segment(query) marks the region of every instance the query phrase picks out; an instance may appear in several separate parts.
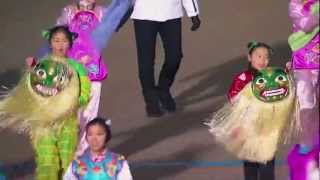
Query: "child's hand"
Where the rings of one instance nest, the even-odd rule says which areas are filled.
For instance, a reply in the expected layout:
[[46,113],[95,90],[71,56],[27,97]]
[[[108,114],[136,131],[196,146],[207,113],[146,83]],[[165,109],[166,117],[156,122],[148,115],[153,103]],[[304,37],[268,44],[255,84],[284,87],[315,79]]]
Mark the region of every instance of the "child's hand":
[[231,135],[232,138],[234,139],[238,138],[241,133],[243,130],[241,127],[236,127],[238,128],[233,129]]
[[285,66],[286,66],[286,71],[291,71],[292,67],[292,62],[290,61],[288,61]]
[[86,65],[90,60],[91,59],[89,55],[84,55],[86,56],[81,57],[79,61],[81,62],[79,63],[83,63],[81,64]]
[[28,67],[34,67],[36,64],[36,59],[33,57],[27,57],[25,60],[26,63]]

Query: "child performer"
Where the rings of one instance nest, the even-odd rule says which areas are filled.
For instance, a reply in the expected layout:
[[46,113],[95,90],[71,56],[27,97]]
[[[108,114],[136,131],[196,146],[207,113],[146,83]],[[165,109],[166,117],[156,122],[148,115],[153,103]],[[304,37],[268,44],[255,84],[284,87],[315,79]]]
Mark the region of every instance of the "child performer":
[[132,176],[127,162],[123,156],[116,153],[112,152],[108,149],[107,144],[111,138],[111,132],[110,128],[105,119],[101,118],[95,118],[87,124],[86,129],[86,140],[88,141],[89,147],[85,152],[85,153],[72,162],[72,172],[75,177],[80,180],[102,179],[107,180],[132,180]]
[[296,118],[301,124],[301,137],[299,145],[295,145],[290,153],[288,158],[290,170],[290,176],[292,180],[308,180],[313,178],[310,176],[316,176],[315,179],[319,179],[319,99],[319,61],[320,57],[319,34],[319,0],[291,0],[289,6],[289,14],[293,22],[293,33],[288,40],[293,53],[292,54],[292,68],[294,75],[297,92],[298,106],[296,113]]
[[77,112],[80,107],[86,105],[89,100],[90,86],[90,82],[87,76],[86,71],[82,64],[78,63],[74,60],[67,58],[67,52],[72,45],[73,41],[76,37],[76,34],[69,31],[68,27],[62,26],[56,26],[49,30],[44,32],[43,35],[49,42],[52,51],[48,56],[42,59],[37,63],[34,61],[29,64],[31,65],[15,89],[8,94],[6,98],[0,101],[0,127],[8,127],[13,128],[19,131],[28,131],[30,135],[35,152],[36,160],[36,180],[56,180],[60,179],[67,169],[74,156],[78,140],[78,127]]
[[99,107],[101,89],[102,83],[106,78],[109,73],[102,57],[102,51],[107,45],[111,38],[111,37],[119,25],[122,18],[127,11],[131,3],[131,0],[113,0],[109,6],[105,7],[96,4],[96,0],[77,0],[76,4],[69,5],[64,8],[62,14],[57,20],[57,24],[64,24],[69,26],[70,30],[79,34],[78,38],[75,41],[72,49],[67,53],[70,57],[85,65],[88,72],[88,75],[91,81],[91,86],[90,101],[85,110],[79,113],[81,124],[81,141],[78,148],[78,154],[81,154],[88,146],[85,140],[84,130],[83,130],[86,123],[97,116]]
[[229,102],[215,114],[209,124],[211,133],[213,134],[218,142],[224,145],[226,149],[234,154],[239,158],[244,159],[244,172],[245,180],[275,180],[274,168],[275,154],[278,144],[281,139],[284,127],[289,119],[290,112],[294,106],[294,93],[292,90],[290,80],[285,71],[280,68],[274,68],[268,67],[270,54],[273,50],[267,44],[259,42],[252,42],[248,44],[249,54],[248,52],[249,69],[241,73],[235,77],[228,93]]

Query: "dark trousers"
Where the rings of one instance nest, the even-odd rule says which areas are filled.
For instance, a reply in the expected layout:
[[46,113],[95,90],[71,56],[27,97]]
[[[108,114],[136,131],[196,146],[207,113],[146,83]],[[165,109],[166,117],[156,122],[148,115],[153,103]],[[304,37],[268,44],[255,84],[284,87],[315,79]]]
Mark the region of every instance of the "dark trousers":
[[275,180],[275,173],[274,171],[275,159],[269,160],[266,164],[254,162],[244,161],[244,174],[245,180]]
[[[170,88],[175,78],[177,72],[179,68],[182,57],[181,18],[161,22],[152,21],[144,20],[134,20],[135,33],[136,39],[136,43],[138,59],[139,77],[145,99],[147,104],[154,96],[156,89],[158,88],[169,91]],[[158,32],[161,38],[165,54],[165,60],[160,72],[158,83],[155,82],[154,71],[155,57],[155,53],[156,41]]]

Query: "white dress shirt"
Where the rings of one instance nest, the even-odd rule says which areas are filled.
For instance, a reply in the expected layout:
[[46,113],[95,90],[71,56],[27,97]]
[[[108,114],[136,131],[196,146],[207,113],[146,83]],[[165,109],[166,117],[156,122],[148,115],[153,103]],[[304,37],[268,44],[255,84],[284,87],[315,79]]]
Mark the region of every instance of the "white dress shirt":
[[199,8],[197,0],[135,0],[133,14],[132,12],[131,18],[133,19],[144,20],[157,21],[162,22],[173,19],[180,18],[184,15],[184,13],[183,9],[184,9],[189,17],[195,16],[199,14]]

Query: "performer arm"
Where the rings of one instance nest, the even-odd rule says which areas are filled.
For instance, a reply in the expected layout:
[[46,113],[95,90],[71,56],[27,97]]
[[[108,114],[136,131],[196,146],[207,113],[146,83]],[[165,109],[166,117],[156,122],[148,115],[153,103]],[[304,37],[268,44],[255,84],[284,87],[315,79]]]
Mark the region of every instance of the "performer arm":
[[117,180],[131,180],[133,179],[131,173],[128,163],[126,160],[124,160],[122,166],[122,167],[117,176]]
[[[311,9],[309,12],[306,12],[306,10],[304,10],[301,0],[291,0],[289,6],[289,16],[292,18],[294,26],[300,30],[300,29],[305,32],[309,32],[313,30],[319,23],[319,15],[317,11],[317,13],[313,13]],[[319,5],[315,6],[316,8],[320,5],[318,4]]]
[[75,161],[77,160],[73,160],[68,168],[68,169],[64,175],[63,176],[63,180],[72,180],[79,179],[77,171],[78,167],[78,163]]
[[71,164],[71,174],[70,172],[68,177],[66,176],[64,176],[64,180],[79,179],[78,175],[79,175],[77,170],[79,167],[79,162],[76,162],[79,160],[73,160]]
[[61,13],[56,22],[56,25],[68,25],[69,23],[69,19],[72,14],[72,11],[76,10],[74,9],[76,8],[71,5],[67,5],[69,6],[64,7]]
[[245,72],[238,75],[234,78],[230,88],[227,95],[230,102],[233,103],[233,100],[236,95],[238,95],[238,94],[252,79],[252,77],[246,73]]
[[[83,106],[87,104],[89,102],[90,98],[91,83],[86,73],[86,71],[85,73],[85,75],[79,75],[80,81],[80,94],[79,101],[81,106]],[[82,68],[84,72],[85,70],[84,67],[82,67]],[[79,64],[80,65],[82,66],[83,65]]]
[[32,68],[37,64],[37,59],[34,57],[27,57],[25,60],[27,67]]
[[127,22],[131,15],[134,9],[134,8],[133,4],[127,11],[121,20],[119,24],[116,29],[116,32],[118,32],[123,25]]
[[79,100],[80,106],[84,106],[85,105],[89,102],[90,98],[91,83],[87,75],[87,73],[83,65],[79,63],[78,63],[74,60],[69,60],[70,64],[75,68],[79,76],[80,82],[80,95]]
[[131,4],[131,0],[113,0],[111,4],[107,7],[105,11],[101,21],[95,30],[91,33],[92,38],[96,45],[100,52],[101,51],[108,45],[108,44],[113,34],[116,30],[119,25],[121,20],[129,8]]

